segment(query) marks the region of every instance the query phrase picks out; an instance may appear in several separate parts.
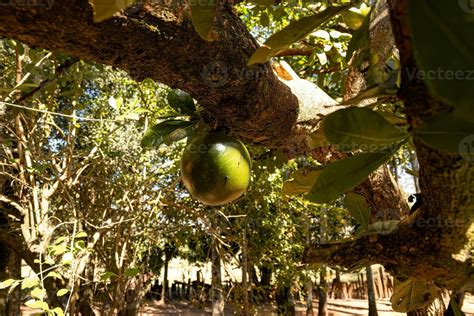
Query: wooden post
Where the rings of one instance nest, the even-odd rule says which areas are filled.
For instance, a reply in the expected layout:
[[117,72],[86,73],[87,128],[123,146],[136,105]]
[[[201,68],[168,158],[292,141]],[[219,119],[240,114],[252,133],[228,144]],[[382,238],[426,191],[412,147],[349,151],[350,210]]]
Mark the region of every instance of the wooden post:
[[380,266],[379,269],[379,276],[382,288],[383,294],[383,298],[387,298],[389,296],[388,293],[386,286],[385,279],[385,275],[383,270],[383,266]]

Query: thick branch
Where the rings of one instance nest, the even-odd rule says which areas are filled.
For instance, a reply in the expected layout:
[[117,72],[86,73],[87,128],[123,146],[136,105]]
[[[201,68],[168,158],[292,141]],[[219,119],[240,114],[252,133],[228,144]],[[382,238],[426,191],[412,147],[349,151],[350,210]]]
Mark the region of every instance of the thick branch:
[[134,79],[141,80],[148,77],[173,87],[177,87],[189,92],[206,108],[206,118],[213,126],[224,126],[237,136],[245,141],[264,144],[270,147],[281,146],[294,135],[299,110],[297,99],[291,92],[273,73],[269,64],[246,66],[247,60],[258,46],[239,18],[235,15],[227,2],[222,2],[216,24],[219,39],[211,44],[202,40],[193,29],[185,1],[168,1],[166,6],[158,2],[128,9],[125,15],[119,16],[97,24],[92,22],[92,9],[87,0],[75,0],[54,1],[50,9],[44,0],[31,5],[22,5],[9,1],[0,2],[0,34],[20,40],[33,47],[40,47],[55,51],[60,51],[85,60],[111,65],[126,70]]
[[21,258],[37,273],[41,272],[39,264],[34,261],[37,259],[37,255],[28,249],[24,243],[18,240],[21,237],[16,238],[12,235],[4,231],[0,231],[0,242],[4,244],[17,254]]
[[389,271],[398,277],[408,278],[413,277],[434,281],[437,285],[450,289],[458,289],[462,286],[470,283],[474,272],[473,267],[462,260],[458,260],[449,256],[440,256],[439,252],[433,251],[432,238],[436,238],[436,231],[423,219],[419,215],[400,222],[397,232],[387,235],[370,235],[351,241],[335,244],[314,244],[306,249],[304,255],[304,261],[308,263],[321,263],[353,269],[360,268],[368,264],[382,264]]

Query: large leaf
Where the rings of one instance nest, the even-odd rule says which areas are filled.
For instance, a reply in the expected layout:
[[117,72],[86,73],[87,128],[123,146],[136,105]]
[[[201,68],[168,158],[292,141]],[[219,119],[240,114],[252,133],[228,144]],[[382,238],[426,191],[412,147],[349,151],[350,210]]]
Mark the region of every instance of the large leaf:
[[440,0],[434,1],[422,0],[408,1],[409,11],[409,19],[413,33],[413,38],[417,62],[421,72],[408,74],[412,76],[417,76],[428,84],[434,94],[446,100],[452,105],[466,113],[474,114],[472,110],[474,95],[474,31],[474,21],[473,17],[474,9],[470,0],[461,0],[455,3],[451,0]]
[[461,117],[451,113],[440,113],[423,122],[415,131],[415,134],[427,145],[434,148],[451,152],[457,152],[469,159],[474,159],[474,124],[471,122],[466,120]]
[[[357,29],[354,33],[352,38],[348,46],[346,57],[346,62],[350,61],[354,53],[360,50],[367,50],[369,47],[369,28],[370,24],[371,12],[369,12],[365,18],[361,27]],[[357,67],[357,61],[351,64]]]
[[179,89],[175,89],[170,91],[167,95],[167,100],[169,105],[175,110],[179,113],[191,115],[195,113],[196,110],[193,98],[187,93]]
[[394,291],[391,300],[393,311],[405,313],[409,311],[422,308],[432,303],[435,299],[437,297],[438,289],[433,283],[423,280],[411,278],[401,283],[395,284]]
[[292,180],[285,182],[283,186],[282,192],[284,195],[293,196],[309,192],[315,183],[318,177],[322,170],[310,170],[312,171],[304,170],[296,170],[292,175]]
[[116,13],[120,11],[133,4],[136,0],[89,0],[92,6],[94,11],[94,22],[100,22],[105,20],[111,17]]
[[196,121],[173,120],[168,120],[155,125],[146,131],[141,141],[141,146],[145,148],[158,146],[164,143],[169,144],[182,139],[189,135],[189,128],[196,124]]
[[358,149],[367,152],[379,152],[391,147],[396,146],[402,140],[408,137],[406,133],[392,125],[378,113],[367,108],[361,108],[353,107],[339,110],[327,116],[324,120],[323,126],[326,137],[331,144],[338,146],[340,151],[352,151]]
[[369,222],[371,211],[367,206],[365,198],[361,195],[353,193],[349,193],[345,196],[344,203],[346,207],[350,213],[357,221],[361,225],[363,229],[367,231],[369,226]]
[[214,20],[217,12],[217,0],[188,0],[189,5],[190,7],[192,20],[194,28],[201,38],[207,41],[211,42],[217,39],[217,34],[213,29]]
[[388,152],[386,153],[364,153],[331,163],[322,171],[307,197],[311,201],[318,203],[329,203],[341,195],[362,182],[374,171],[390,159],[394,152]]
[[344,6],[330,7],[323,11],[317,14],[303,18],[297,21],[292,23],[280,31],[272,35],[251,57],[248,62],[248,65],[267,62],[269,59],[288,47],[292,44],[302,39],[312,32],[317,27],[339,13],[351,7],[351,5],[342,5]]

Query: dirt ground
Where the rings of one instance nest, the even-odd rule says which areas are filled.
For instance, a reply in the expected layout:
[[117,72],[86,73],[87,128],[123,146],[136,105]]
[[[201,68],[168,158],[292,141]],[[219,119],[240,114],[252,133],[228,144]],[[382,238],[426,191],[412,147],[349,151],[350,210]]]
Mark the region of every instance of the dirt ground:
[[[211,315],[211,311],[210,306],[206,306],[199,308],[186,301],[163,305],[159,304],[158,301],[147,301],[142,308],[138,316],[170,315],[171,316],[203,316]],[[328,316],[368,315],[367,300],[328,300]],[[403,313],[397,313],[392,310],[389,300],[377,300],[378,316],[390,316],[407,315]],[[275,311],[275,306],[268,305],[259,308],[256,315],[261,316],[273,316],[277,315]],[[470,300],[464,303],[463,310],[466,316],[474,316],[474,303]],[[21,315],[30,316],[38,316],[42,315],[40,311],[24,308],[22,309]],[[301,316],[306,315],[305,308],[302,304],[297,307],[297,316]],[[225,312],[226,316],[234,314],[231,308],[227,308]],[[314,312],[317,316],[317,301],[314,301]]]

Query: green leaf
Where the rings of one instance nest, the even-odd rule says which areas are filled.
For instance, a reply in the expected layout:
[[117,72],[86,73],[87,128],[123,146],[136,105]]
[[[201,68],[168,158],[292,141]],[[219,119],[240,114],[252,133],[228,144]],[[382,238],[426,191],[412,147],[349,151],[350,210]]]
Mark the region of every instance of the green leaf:
[[55,244],[59,244],[67,239],[67,237],[65,236],[61,236],[59,237],[55,240]]
[[408,16],[412,31],[416,58],[420,71],[416,73],[408,73],[413,78],[423,79],[429,86],[433,94],[440,97],[458,109],[468,111],[473,106],[474,94],[473,84],[474,74],[474,35],[472,31],[474,24],[474,10],[469,0],[461,0],[453,4],[452,0],[440,0],[436,1],[422,0],[408,2],[409,12]]
[[167,95],[167,100],[169,105],[175,110],[179,113],[183,114],[194,115],[196,111],[195,103],[192,97],[187,93],[179,89],[175,89],[170,91]]
[[118,276],[114,273],[110,271],[109,271],[102,273],[101,280],[104,281],[110,279],[111,277],[115,277]]
[[440,113],[424,121],[415,131],[415,135],[421,139],[425,144],[433,148],[450,152],[457,152],[466,157],[474,158],[474,125],[472,122],[468,121],[463,118],[452,113]]
[[369,12],[365,18],[363,22],[362,26],[355,31],[351,40],[349,43],[346,55],[346,62],[350,61],[354,53],[362,49],[368,49],[369,39],[369,28],[370,24],[371,12]]
[[85,231],[81,231],[79,232],[75,235],[76,240],[78,238],[86,238],[88,236],[86,232]]
[[318,203],[329,203],[341,195],[362,182],[373,172],[390,159],[394,152],[388,152],[386,153],[365,153],[349,157],[345,159],[333,162],[323,169],[316,182],[307,196],[310,201]]
[[211,42],[217,40],[217,33],[213,29],[214,20],[217,12],[217,0],[189,0],[188,2],[190,7],[192,20],[194,28],[201,38],[207,41]]
[[346,207],[350,213],[357,221],[361,225],[363,229],[367,231],[369,226],[369,222],[371,211],[367,206],[365,198],[361,195],[353,193],[349,193],[345,196],[344,203]]
[[313,148],[326,147],[330,145],[325,135],[323,128],[318,128],[315,132],[311,134],[306,137],[306,144],[311,148]]
[[53,309],[52,312],[56,314],[58,316],[64,316],[64,311],[59,307],[57,307]]
[[340,103],[340,105],[356,105],[368,99],[370,99],[388,96],[394,95],[395,91],[388,91],[386,86],[380,85],[376,85],[368,88],[360,92],[355,96],[347,100]]
[[52,271],[51,271],[46,275],[45,279],[49,277],[51,277],[62,280],[63,278],[59,273]]
[[282,193],[289,196],[295,196],[300,194],[309,192],[315,183],[318,177],[322,170],[296,170],[292,175],[292,180],[285,182],[283,186]]
[[112,17],[116,13],[120,11],[133,4],[136,0],[90,0],[94,11],[94,22],[100,22]]
[[131,268],[127,269],[124,273],[124,275],[129,277],[133,277],[137,276],[140,272],[141,271],[137,268]]
[[43,300],[46,295],[46,290],[41,288],[34,288],[30,293],[30,295],[34,298],[38,298],[39,300]]
[[62,254],[67,251],[67,246],[63,244],[59,244],[61,245],[51,246],[51,251],[54,255],[58,255]]
[[260,24],[265,27],[268,27],[270,24],[270,19],[268,15],[265,11],[262,11],[260,14]]
[[49,310],[49,306],[46,302],[39,300],[32,299],[25,302],[25,305],[31,308],[38,309],[45,311]]
[[148,147],[156,147],[164,143],[168,143],[179,140],[187,136],[189,133],[181,131],[177,132],[173,135],[172,133],[180,129],[185,129],[192,126],[197,123],[195,121],[173,120],[167,120],[156,125],[147,130],[141,141],[141,146],[145,148]]
[[63,289],[58,290],[56,294],[59,297],[63,296],[69,292],[69,289],[67,289],[63,288]]
[[365,152],[380,152],[397,145],[399,142],[408,137],[408,135],[391,124],[378,113],[367,108],[363,108],[351,107],[353,108],[342,109],[328,115],[324,120],[323,127],[326,137],[331,144],[337,145],[339,151],[348,151],[361,150]]
[[362,13],[360,9],[356,8],[351,8],[342,14],[343,20],[346,25],[353,30],[356,30],[360,28],[363,24],[366,16]]
[[342,5],[344,6],[330,7],[320,13],[311,16],[305,17],[297,21],[292,23],[280,31],[272,35],[250,58],[248,62],[248,65],[267,62],[272,57],[276,55],[281,51],[285,49],[295,42],[302,39],[308,35],[317,27],[339,13],[351,7],[351,5]]
[[13,279],[8,279],[6,280],[1,282],[0,285],[0,289],[4,289],[9,287],[14,283],[17,281]]
[[411,278],[401,283],[395,284],[391,300],[393,311],[405,313],[409,311],[422,308],[432,303],[435,299],[437,297],[438,289],[432,282]]
[[163,138],[163,142],[167,145],[171,145],[173,143],[183,139],[189,136],[193,133],[195,129],[195,125],[193,124],[184,128],[179,128],[173,131],[167,135]]
[[31,278],[28,278],[23,280],[21,284],[21,289],[28,289],[36,286],[39,285],[39,279],[35,277]]

